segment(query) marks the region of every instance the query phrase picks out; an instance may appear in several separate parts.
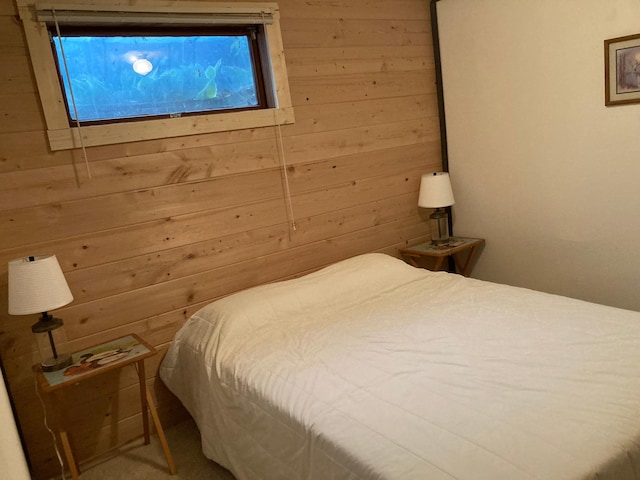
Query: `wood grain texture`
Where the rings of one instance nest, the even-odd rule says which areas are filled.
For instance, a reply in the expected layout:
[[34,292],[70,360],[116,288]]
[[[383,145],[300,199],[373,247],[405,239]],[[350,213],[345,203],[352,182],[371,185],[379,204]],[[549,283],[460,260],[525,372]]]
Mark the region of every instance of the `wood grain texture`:
[[[350,256],[375,251],[397,255],[398,248],[428,238],[427,213],[416,208],[420,174],[441,169],[438,121],[428,4],[422,0],[319,0],[279,2],[284,50],[296,123],[289,125],[200,134],[86,148],[93,179],[87,177],[79,151],[53,152],[49,151],[42,110],[14,0],[0,0],[0,60],[7,66],[0,75],[0,219],[0,305],[7,302],[7,261],[31,254],[56,253],[76,299],[54,313],[65,321],[66,350],[73,351],[135,332],[161,351],[146,364],[147,382],[157,402],[161,418],[168,424],[186,418],[187,413],[156,377],[158,366],[175,333],[192,313],[213,300],[248,287],[299,276]],[[73,395],[84,400],[74,410],[71,433],[81,463],[143,434],[135,371],[127,368],[119,374],[80,384]],[[35,391],[31,367],[40,356],[30,327],[37,316],[16,317],[0,313],[0,348],[26,440],[35,480],[59,474],[59,466]],[[284,184],[283,161],[286,165],[296,230],[292,231]],[[282,134],[282,152],[278,146],[278,134]]]

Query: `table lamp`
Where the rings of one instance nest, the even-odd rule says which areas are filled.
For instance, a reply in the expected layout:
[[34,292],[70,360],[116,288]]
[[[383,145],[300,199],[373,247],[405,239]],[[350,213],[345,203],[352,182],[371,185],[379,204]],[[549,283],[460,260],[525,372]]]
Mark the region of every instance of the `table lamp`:
[[435,245],[443,245],[449,243],[449,236],[448,213],[442,208],[453,205],[455,202],[448,173],[444,172],[435,172],[422,175],[421,180],[418,203],[419,207],[436,209],[430,216],[430,226],[432,243]]
[[[73,299],[72,295],[60,266],[55,255],[43,255],[20,258],[8,262],[8,310],[10,315],[25,315],[37,313],[41,313],[41,317],[32,327],[32,332],[47,335],[53,357],[49,357],[41,351],[43,360],[41,365],[44,371],[52,371],[59,370],[68,366],[72,363],[71,355],[58,352],[51,332],[63,326],[63,321],[50,315],[48,311],[69,304]],[[40,348],[42,342],[37,342]]]

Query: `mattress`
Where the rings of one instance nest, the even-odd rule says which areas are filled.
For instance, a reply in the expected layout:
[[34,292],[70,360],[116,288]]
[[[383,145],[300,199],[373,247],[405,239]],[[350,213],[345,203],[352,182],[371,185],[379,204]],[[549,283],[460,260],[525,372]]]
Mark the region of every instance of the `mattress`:
[[253,288],[213,302],[192,316],[178,332],[160,368],[160,377],[191,413],[201,431],[203,454],[229,469],[240,480],[250,479],[555,480],[583,479],[620,480],[640,478],[640,313],[414,267],[381,253],[350,258],[302,278]]

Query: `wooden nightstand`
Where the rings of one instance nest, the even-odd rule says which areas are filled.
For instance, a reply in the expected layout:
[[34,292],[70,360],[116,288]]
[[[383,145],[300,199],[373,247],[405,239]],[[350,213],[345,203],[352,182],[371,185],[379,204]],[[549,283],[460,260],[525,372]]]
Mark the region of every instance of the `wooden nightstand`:
[[[399,250],[402,255],[409,264],[416,267],[425,267],[418,261],[425,258],[435,258],[435,265],[431,268],[436,271],[441,269],[445,258],[452,256],[454,260],[458,272],[465,276],[469,276],[472,266],[471,262],[475,249],[479,246],[485,243],[484,239],[457,237],[451,237],[450,242],[446,245],[438,246],[434,245],[430,242],[423,243],[410,247],[403,248]],[[462,264],[461,259],[456,255],[462,252],[468,252]]]
[[72,406],[74,399],[65,397],[65,390],[76,385],[80,382],[114,370],[129,366],[135,367],[137,371],[139,382],[145,445],[150,443],[150,432],[147,408],[150,412],[171,473],[176,474],[176,468],[151,396],[146,386],[144,360],[156,354],[156,349],[142,340],[139,336],[133,334],[86,349],[72,354],[73,364],[67,368],[52,372],[44,372],[39,364],[33,367],[37,380],[39,390],[48,396],[51,401],[55,416],[55,427],[58,431],[71,476],[75,480],[79,479],[79,470],[77,462],[74,456],[68,433],[67,409]]

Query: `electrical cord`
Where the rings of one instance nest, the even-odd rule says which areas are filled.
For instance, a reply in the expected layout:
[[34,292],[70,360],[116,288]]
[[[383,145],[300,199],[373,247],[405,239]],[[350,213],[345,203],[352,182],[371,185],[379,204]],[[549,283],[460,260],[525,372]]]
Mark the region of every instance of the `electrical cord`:
[[53,439],[53,443],[60,466],[61,470],[61,476],[62,480],[66,480],[64,469],[64,465],[58,446],[56,437],[53,431],[49,426],[47,422],[47,418],[46,407],[44,402],[40,394],[37,382],[37,379],[34,375],[34,381],[36,394],[42,406],[44,417],[44,425],[51,435]]

